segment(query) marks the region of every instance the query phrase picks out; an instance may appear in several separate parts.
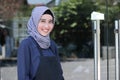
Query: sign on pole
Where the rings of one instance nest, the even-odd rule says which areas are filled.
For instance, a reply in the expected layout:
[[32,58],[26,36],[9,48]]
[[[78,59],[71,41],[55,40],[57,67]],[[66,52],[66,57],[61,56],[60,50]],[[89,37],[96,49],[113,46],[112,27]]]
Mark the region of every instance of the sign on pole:
[[100,20],[104,20],[104,14],[102,13],[96,12],[92,12],[91,15],[91,20],[93,21],[94,27],[94,72],[95,70],[94,75],[94,80],[100,80]]

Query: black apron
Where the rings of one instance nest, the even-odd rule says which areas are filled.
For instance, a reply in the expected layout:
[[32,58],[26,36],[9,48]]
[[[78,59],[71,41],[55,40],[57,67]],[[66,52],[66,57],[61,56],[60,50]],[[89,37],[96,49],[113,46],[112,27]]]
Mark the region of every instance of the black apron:
[[59,62],[56,56],[44,56],[42,52],[42,49],[39,48],[39,52],[41,56],[40,57],[40,61],[38,69],[37,68],[36,74],[33,80],[64,80],[63,76],[62,75],[62,70]]

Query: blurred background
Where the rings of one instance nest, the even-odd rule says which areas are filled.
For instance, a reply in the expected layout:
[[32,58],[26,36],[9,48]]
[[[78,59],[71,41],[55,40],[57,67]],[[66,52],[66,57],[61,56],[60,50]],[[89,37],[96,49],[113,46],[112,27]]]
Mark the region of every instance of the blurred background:
[[100,12],[105,14],[105,20],[100,22],[100,33],[100,56],[102,61],[101,64],[101,68],[103,68],[102,80],[115,80],[115,43],[114,26],[114,22],[115,20],[120,18],[120,5],[119,0],[0,0],[0,79],[3,80],[17,80],[17,67],[16,69],[17,61],[17,50],[21,41],[26,37],[28,37],[26,24],[31,14],[32,9],[36,6],[38,6],[45,5],[49,7],[54,11],[56,18],[55,28],[54,29],[51,35],[52,39],[54,39],[57,44],[58,49],[59,51],[59,55],[61,60],[62,66],[64,70],[65,80],[80,80],[80,78],[86,80],[93,80],[94,78],[94,47],[93,26],[91,20],[91,13],[94,11]]

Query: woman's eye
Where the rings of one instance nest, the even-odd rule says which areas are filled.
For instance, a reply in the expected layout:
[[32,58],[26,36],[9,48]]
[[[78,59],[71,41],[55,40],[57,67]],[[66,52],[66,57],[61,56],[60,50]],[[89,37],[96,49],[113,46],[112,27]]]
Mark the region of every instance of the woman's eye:
[[49,23],[53,23],[53,20],[50,20]]
[[45,22],[45,20],[41,20],[41,22]]
[[49,21],[45,20],[42,20],[41,18],[40,22],[44,23],[48,23],[53,24],[53,20],[47,20]]

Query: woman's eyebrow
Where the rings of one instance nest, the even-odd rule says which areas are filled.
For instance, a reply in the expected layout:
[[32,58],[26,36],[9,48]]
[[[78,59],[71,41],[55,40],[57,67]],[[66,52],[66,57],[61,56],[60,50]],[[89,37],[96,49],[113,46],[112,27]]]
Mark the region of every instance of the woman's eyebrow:
[[[39,20],[47,20],[43,18],[42,18]],[[54,19],[50,19],[48,20],[52,20]]]
[[39,20],[47,20],[43,18],[42,18]]

